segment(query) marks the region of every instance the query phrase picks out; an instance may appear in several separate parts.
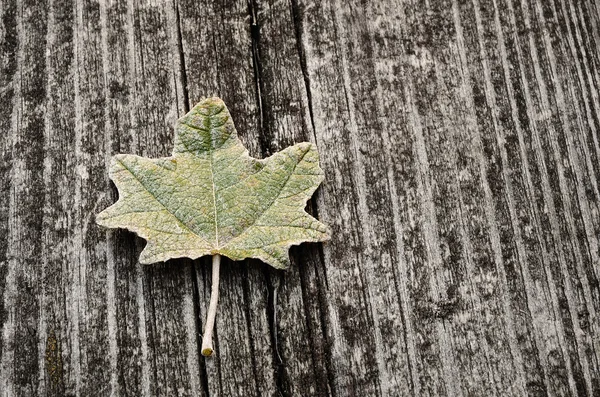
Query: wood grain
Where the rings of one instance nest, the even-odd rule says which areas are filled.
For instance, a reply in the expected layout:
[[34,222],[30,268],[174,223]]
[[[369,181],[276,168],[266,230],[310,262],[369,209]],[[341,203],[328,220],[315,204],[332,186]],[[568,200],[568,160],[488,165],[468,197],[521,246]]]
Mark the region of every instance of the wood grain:
[[[229,396],[479,396],[592,396],[600,394],[600,139],[600,6],[589,0],[438,0],[422,3],[394,0],[374,2],[244,0],[211,1],[173,0],[0,0],[0,241],[0,395]],[[228,104],[242,140],[254,157],[265,157],[298,141],[312,141],[319,147],[326,179],[307,209],[333,229],[332,241],[291,248],[292,267],[284,273],[256,261],[223,261],[220,304],[215,333],[216,356],[207,359],[198,354],[211,284],[210,260],[176,260],[144,267],[136,261],[145,242],[127,231],[107,231],[95,226],[94,215],[116,200],[116,190],[107,178],[109,156],[122,152],[154,157],[170,155],[174,121],[204,96],[220,95]]]

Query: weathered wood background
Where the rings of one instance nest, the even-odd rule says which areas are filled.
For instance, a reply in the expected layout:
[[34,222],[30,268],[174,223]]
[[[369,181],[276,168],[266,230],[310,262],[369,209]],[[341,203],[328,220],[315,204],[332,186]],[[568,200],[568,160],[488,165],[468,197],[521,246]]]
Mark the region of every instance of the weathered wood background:
[[[594,0],[267,1],[127,0],[0,0],[0,357],[1,396],[451,396],[600,396],[600,5]],[[171,154],[174,121],[203,96],[219,95],[228,103],[242,139],[254,156],[263,157],[296,142],[308,140],[318,144],[327,178],[308,207],[334,230],[332,242],[292,248],[292,268],[284,274],[256,261],[224,262],[216,334],[216,357],[205,359],[199,355],[199,342],[211,285],[208,260],[181,260],[145,267],[136,262],[144,242],[129,232],[100,230],[93,216],[116,200],[116,190],[107,177],[108,158],[117,152],[156,157]]]

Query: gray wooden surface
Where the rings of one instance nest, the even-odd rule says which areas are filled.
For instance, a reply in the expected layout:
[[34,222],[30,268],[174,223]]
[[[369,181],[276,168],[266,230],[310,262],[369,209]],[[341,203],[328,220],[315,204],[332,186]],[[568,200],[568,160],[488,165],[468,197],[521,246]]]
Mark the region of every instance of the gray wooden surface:
[[[266,1],[132,0],[0,0],[0,396],[546,396],[600,396],[600,6],[593,0]],[[332,227],[333,239],[325,244],[307,244],[291,249],[292,268],[284,274],[254,260],[234,263],[224,259],[214,358],[199,357],[199,345],[210,289],[209,261],[175,260],[143,268],[136,261],[145,242],[126,231],[105,231],[94,224],[94,215],[116,200],[116,190],[107,177],[108,158],[117,152],[156,157],[170,155],[174,121],[203,96],[220,95],[229,106],[242,139],[253,155],[261,158],[300,140],[316,142],[327,178],[309,205],[310,211]]]

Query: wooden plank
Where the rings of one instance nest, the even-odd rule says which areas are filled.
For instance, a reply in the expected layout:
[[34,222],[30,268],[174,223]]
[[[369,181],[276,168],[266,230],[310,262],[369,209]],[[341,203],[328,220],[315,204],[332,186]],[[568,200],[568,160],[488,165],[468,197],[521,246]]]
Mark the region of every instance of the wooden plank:
[[[202,98],[214,95],[220,96],[228,105],[241,140],[253,156],[261,158],[264,154],[264,137],[261,133],[261,114],[252,53],[251,19],[249,15],[250,8],[246,1],[207,2],[179,1],[178,6],[189,103],[191,107]],[[216,322],[214,357],[204,359],[207,379],[207,387],[211,395],[275,395],[277,389],[275,355],[272,344],[269,299],[271,293],[265,275],[265,265],[257,261],[246,261],[234,263],[224,258],[221,268],[220,296],[219,309]],[[199,261],[196,267],[201,322],[204,322],[210,294],[210,261]]]
[[[106,296],[108,304],[107,323],[109,332],[110,378],[111,392],[115,394],[149,396],[151,388],[151,374],[154,374],[149,348],[150,342],[147,326],[148,312],[144,292],[144,280],[143,269],[136,265],[138,252],[130,234],[123,231],[106,233],[107,252],[106,257],[107,287]],[[100,2],[99,6],[102,35],[104,115],[106,129],[105,136],[105,166],[108,166],[109,154],[133,152],[139,148],[139,143],[132,129],[135,108],[140,106],[137,100],[137,69],[135,63],[135,38],[133,18],[134,4],[125,0],[113,2]],[[117,199],[113,189],[106,191],[107,196],[103,203],[107,205]],[[111,185],[106,180],[105,185]]]
[[391,160],[384,139],[373,139],[381,136],[384,125],[378,115],[380,105],[372,95],[376,88],[374,81],[361,76],[373,76],[374,71],[367,49],[361,46],[368,34],[364,9],[344,6],[341,2],[324,2],[317,4],[300,4],[304,17],[303,34],[316,140],[323,154],[323,167],[329,175],[323,187],[319,214],[333,229],[333,241],[324,247],[328,287],[327,295],[328,313],[327,323],[332,340],[333,385],[336,395],[345,393],[370,395],[407,394],[413,392],[414,334],[406,331],[405,318],[409,303],[400,297],[406,293],[407,268],[402,245],[395,239],[399,231],[394,226],[395,217],[387,166]]
[[[506,45],[501,31],[496,30],[499,23],[483,25],[481,13],[485,12],[485,7],[475,3],[462,10],[455,4],[455,17],[465,89],[469,92],[468,109],[472,109],[470,116],[476,123],[477,134],[481,137],[482,155],[487,167],[487,178],[495,213],[490,215],[498,222],[496,233],[501,260],[499,268],[507,296],[512,297],[505,311],[510,314],[508,325],[520,344],[516,349],[513,338],[511,350],[515,352],[515,370],[523,369],[520,387],[526,386],[529,393],[547,392],[541,365],[537,350],[541,335],[532,335],[531,324],[523,318],[535,313],[542,318],[547,302],[540,302],[534,284],[527,264],[519,264],[519,258],[527,258],[531,254],[526,252],[524,237],[528,233],[521,222],[527,215],[518,211],[516,205],[526,199],[526,183],[521,174],[521,163],[512,159],[519,159],[517,142],[521,129],[515,116],[515,104],[512,98],[506,103],[507,93],[501,91],[501,78],[506,77],[502,72],[508,72],[506,61]],[[489,60],[499,52],[488,52],[495,34],[499,35],[496,44],[504,58],[493,63],[495,68],[492,81]],[[508,78],[507,92],[514,90]],[[468,89],[469,82],[480,89]],[[497,102],[501,104],[500,109],[492,107]],[[496,134],[484,134],[492,130]],[[509,109],[513,118],[507,116]],[[505,146],[504,141],[513,143]],[[489,18],[494,19],[493,13]]]
[[[389,180],[405,188],[389,194],[402,205],[416,188],[417,202],[393,210],[400,220],[395,227],[412,229],[414,216],[421,223],[398,246],[398,252],[427,259],[409,270],[420,282],[408,297],[416,312],[408,321],[416,328],[419,341],[415,366],[419,372],[414,388],[428,394],[447,393],[453,395],[495,393],[518,395],[548,391],[559,394],[592,393],[596,388],[594,343],[586,329],[596,320],[594,259],[597,245],[589,201],[595,185],[583,177],[582,163],[593,173],[593,161],[577,157],[591,143],[581,143],[570,135],[550,134],[549,141],[539,148],[544,154],[568,160],[556,160],[558,176],[541,189],[549,194],[540,200],[526,191],[535,188],[535,178],[531,180],[528,160],[519,153],[509,158],[505,142],[523,143],[521,119],[510,120],[511,113],[516,116],[515,100],[501,91],[515,68],[514,59],[496,58],[499,46],[506,51],[503,35],[496,40],[497,29],[510,24],[510,14],[501,5],[475,2],[446,7],[436,1],[423,10],[402,2],[364,9],[338,3],[302,6],[309,14],[303,27],[307,35],[308,72],[314,108],[316,130],[341,130],[340,136],[350,134],[381,135],[385,146],[409,151],[409,161],[418,160],[416,169],[391,151],[393,175]],[[521,212],[537,201],[547,208],[556,193],[566,205],[566,217],[554,219],[548,226],[541,225],[538,233],[551,233],[553,240],[571,241],[569,247],[539,255],[534,241],[523,242],[523,233],[535,234],[530,223],[542,214],[534,210],[527,225],[519,223],[529,216]],[[539,35],[549,62],[538,69],[543,102],[556,100],[544,85],[570,75],[558,71],[562,61],[572,66],[567,57],[559,58],[554,53],[566,45],[549,41],[561,33],[544,25],[529,30]],[[384,366],[378,365],[378,380],[360,379],[358,385],[345,380],[353,374],[342,366],[335,368],[339,388],[372,393],[379,387],[389,387]],[[557,88],[556,109],[544,104],[557,121],[553,125],[567,125],[568,118],[584,119],[578,107]],[[529,267],[547,269],[550,300],[532,276]],[[552,18],[558,7],[536,2],[532,7],[539,19]],[[346,359],[347,342],[334,335],[334,358]],[[577,194],[580,213],[574,212],[568,192]],[[557,363],[554,354],[561,345],[568,360]],[[562,368],[558,377],[545,373],[548,364]],[[558,340],[548,335],[547,323],[555,323]],[[590,313],[581,328],[576,313]],[[369,295],[373,307],[383,307],[376,295]],[[552,257],[558,262],[559,274],[553,274]],[[563,163],[573,165],[575,172],[561,170]],[[527,61],[516,59],[516,67],[527,68]],[[354,190],[366,191],[359,178]],[[349,206],[360,212],[361,203],[356,201]],[[360,313],[368,318],[369,311],[366,304]],[[560,313],[565,301],[571,312]],[[524,52],[535,56],[537,46]],[[523,188],[513,189],[513,183],[524,183]],[[581,245],[592,247],[590,252],[581,251]],[[529,203],[515,208],[515,200]],[[341,311],[335,302],[330,312]],[[407,131],[393,124],[408,125]],[[341,208],[331,203],[324,208]],[[378,221],[373,231],[384,226]],[[525,168],[525,182],[519,174]],[[569,278],[581,281],[574,286]],[[485,132],[496,130],[496,137]],[[391,168],[381,161],[380,168]],[[359,225],[347,227],[354,232]],[[533,108],[528,114],[535,120]],[[364,162],[357,156],[354,163]]]
[[[0,129],[8,132],[0,147],[0,239],[0,395],[16,395],[334,395],[595,395],[600,393],[600,251],[600,189],[598,185],[600,150],[600,7],[593,1],[555,0],[505,0],[431,1],[422,5],[401,0],[362,3],[333,0],[250,1],[52,0],[40,2],[0,0]],[[106,171],[112,153],[133,153],[156,158],[171,153],[174,121],[202,97],[220,95],[229,105],[242,140],[254,157],[265,157],[297,141],[310,140],[318,145],[327,179],[307,207],[334,230],[331,243],[302,245],[291,250],[292,266],[287,272],[276,271],[257,261],[223,262],[220,306],[216,325],[214,358],[200,358],[198,346],[211,287],[209,260],[176,260],[143,268],[137,261],[144,242],[126,231],[104,231],[94,225],[94,215],[117,198]]]
[[[327,354],[327,338],[322,321],[324,302],[324,281],[321,272],[324,266],[321,256],[320,245],[304,244],[299,247],[294,247],[290,252],[292,264],[286,272],[269,271],[269,278],[272,297],[272,330],[275,346],[279,390],[290,395],[326,395],[330,393],[329,364]],[[253,1],[251,5],[253,46],[261,113],[261,137],[263,144],[263,155],[268,155],[295,143],[303,141],[311,141],[318,144],[315,139],[302,67],[302,59],[297,27],[296,5],[292,2],[264,1]],[[318,209],[315,199],[310,201],[309,210],[316,216]]]
[[[534,229],[530,225],[538,216],[533,208],[526,203],[534,200],[532,191],[533,179],[529,168],[527,155],[524,151],[523,120],[519,118],[516,100],[522,89],[521,84],[511,76],[509,62],[514,60],[516,46],[509,32],[506,45],[503,31],[498,28],[500,21],[496,20],[494,25],[488,25],[488,29],[495,28],[490,34],[485,34],[482,22],[477,23],[479,34],[475,33],[474,38],[481,42],[482,64],[483,70],[474,67],[474,80],[484,80],[476,86],[484,86],[485,102],[475,106],[478,111],[481,124],[496,132],[499,145],[502,168],[498,167],[507,186],[505,195],[507,202],[504,211],[509,211],[513,231],[504,227],[506,235],[502,240],[508,243],[505,252],[511,252],[511,245],[516,244],[517,258],[521,258],[521,263],[510,261],[511,265],[516,267],[513,271],[520,271],[523,285],[519,285],[518,272],[512,276],[519,287],[514,293],[518,313],[522,313],[534,320],[524,321],[524,317],[518,316],[516,321],[522,328],[519,332],[524,351],[523,355],[528,362],[524,368],[534,370],[534,374],[528,373],[529,392],[547,392],[561,394],[575,391],[574,382],[564,376],[549,377],[547,372],[557,359],[552,360],[547,355],[549,351],[559,348],[564,335],[543,325],[553,319],[551,295],[544,283],[543,274],[544,258],[548,261],[548,255],[540,252],[541,248],[536,238]],[[492,63],[498,53],[486,50],[482,37],[498,37],[501,58]],[[502,76],[506,81],[507,93],[497,92],[502,89]],[[500,110],[492,110],[495,102],[501,102]],[[492,80],[491,64],[498,69]],[[502,116],[501,110],[507,113],[510,117]],[[502,146],[503,141],[511,143]],[[494,149],[491,153],[497,153],[498,149]],[[510,18],[508,12],[505,17]]]
[[[556,362],[556,356],[560,357],[561,365],[548,371],[556,379],[556,375],[560,374],[568,379],[570,389],[581,393],[586,389],[591,393],[593,389],[589,365],[595,366],[593,357],[591,363],[583,356],[582,345],[589,337],[587,332],[580,328],[578,317],[585,314],[578,307],[585,302],[577,303],[580,299],[589,300],[579,288],[584,287],[588,280],[580,279],[582,284],[576,287],[579,291],[574,290],[571,278],[576,268],[578,244],[586,243],[581,234],[573,234],[572,210],[569,196],[576,193],[578,186],[571,185],[570,193],[566,193],[566,184],[578,183],[573,174],[565,176],[565,165],[573,161],[567,157],[561,158],[556,145],[560,145],[564,148],[566,137],[557,135],[560,130],[560,119],[570,116],[562,109],[549,109],[549,103],[556,100],[555,93],[548,90],[550,65],[540,60],[539,50],[544,48],[542,28],[538,32],[531,30],[519,43],[520,70],[522,78],[527,82],[522,89],[527,111],[530,116],[528,122],[532,137],[528,143],[530,155],[536,161],[533,186],[538,190],[538,201],[539,233],[544,236],[541,242],[544,258],[547,281],[552,298],[552,309],[561,321],[555,323],[559,335],[556,346],[549,346],[549,356]],[[527,4],[523,2],[519,8],[515,8],[515,20],[527,27],[540,22],[531,19],[535,14],[536,4]],[[541,113],[544,117],[532,117]]]
[[[11,354],[12,346],[6,346],[10,341],[4,336],[7,328],[11,325],[5,325],[8,319],[10,307],[10,298],[7,292],[7,280],[9,272],[14,271],[9,264],[9,221],[13,217],[10,205],[11,190],[6,188],[11,186],[12,154],[12,135],[14,103],[19,97],[19,80],[17,56],[19,47],[19,36],[16,16],[18,9],[16,2],[12,1],[2,1],[0,7],[1,13],[0,37],[2,37],[2,50],[0,54],[0,87],[3,87],[0,91],[0,124],[2,131],[11,132],[6,134],[11,138],[0,139],[0,184],[5,188],[0,191],[0,292],[2,296],[0,300],[0,324],[2,331],[0,338],[0,363],[5,362],[5,355]],[[5,369],[0,368],[0,380],[3,389],[10,380],[11,374],[4,375]]]
[[[5,21],[18,25],[20,74],[25,80],[11,82],[20,95],[4,100],[14,102],[12,119],[13,141],[3,154],[16,153],[23,161],[13,162],[10,174],[13,187],[8,212],[9,253],[3,300],[14,311],[3,323],[3,391],[6,395],[65,394],[79,395],[121,393],[140,395],[177,393],[199,395],[200,391],[191,263],[183,267],[165,265],[146,271],[137,264],[140,247],[131,234],[101,231],[93,222],[94,213],[115,199],[97,191],[97,186],[107,186],[102,192],[110,192],[106,171],[109,155],[121,149],[150,148],[139,152],[149,155],[166,155],[172,140],[171,127],[178,114],[176,94],[178,64],[171,62],[170,49],[178,53],[176,35],[156,46],[154,36],[139,35],[141,28],[169,36],[171,22],[163,4],[107,4],[103,2],[56,2],[49,4],[24,5],[16,12],[7,6]],[[110,24],[113,5],[120,19]],[[33,259],[40,266],[40,252],[42,269],[39,273],[30,263]],[[152,129],[148,137],[136,132],[143,128]],[[142,120],[141,125],[131,126],[131,120]],[[16,33],[6,30],[7,39]],[[140,37],[150,42],[136,42]]]
[[4,38],[8,44],[6,85],[7,93],[3,103],[6,118],[2,121],[10,132],[9,139],[3,139],[3,156],[10,156],[10,166],[5,168],[9,183],[3,187],[4,203],[7,209],[6,223],[3,229],[3,249],[6,255],[2,265],[5,277],[2,290],[4,311],[2,327],[2,355],[0,367],[0,388],[5,395],[29,395],[34,393],[38,386],[39,364],[38,327],[40,319],[40,303],[38,289],[40,274],[37,270],[40,264],[39,255],[42,250],[42,208],[39,203],[44,201],[43,184],[43,171],[44,149],[43,141],[44,131],[44,104],[47,80],[45,55],[47,35],[47,5],[43,2],[3,3]]
[[[166,263],[151,267],[141,267],[137,260],[144,243],[129,233],[117,232],[116,237],[111,230],[108,234],[109,267],[114,285],[113,315],[118,332],[114,334],[116,346],[116,362],[112,363],[117,379],[113,381],[113,392],[121,394],[148,395],[202,395],[199,364],[191,262]],[[106,166],[111,153],[126,152],[152,157],[169,156],[172,144],[172,128],[176,119],[184,110],[177,42],[176,13],[172,3],[147,1],[129,2],[100,4],[106,12],[105,55],[107,59],[104,69],[105,89],[105,113],[112,126],[105,144],[113,150],[103,157],[104,164],[102,176],[106,179]],[[108,206],[114,198],[103,203]]]

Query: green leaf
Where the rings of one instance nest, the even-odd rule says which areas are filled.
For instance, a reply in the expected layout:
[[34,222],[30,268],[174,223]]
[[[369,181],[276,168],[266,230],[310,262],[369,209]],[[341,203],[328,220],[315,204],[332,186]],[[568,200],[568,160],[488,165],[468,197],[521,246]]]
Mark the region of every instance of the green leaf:
[[180,257],[196,258],[206,255],[223,255],[235,260],[257,258],[277,268],[286,268],[289,263],[288,250],[290,246],[306,242],[323,241],[329,239],[327,227],[304,211],[306,203],[323,179],[316,147],[310,143],[299,143],[262,160],[251,158],[239,139],[227,107],[220,98],[210,98],[202,101],[177,122],[173,155],[167,158],[151,159],[129,154],[120,154],[113,157],[110,168],[110,177],[116,185],[120,196],[117,202],[96,216],[97,223],[105,227],[130,229],[149,242],[140,256],[140,262],[147,264]]

